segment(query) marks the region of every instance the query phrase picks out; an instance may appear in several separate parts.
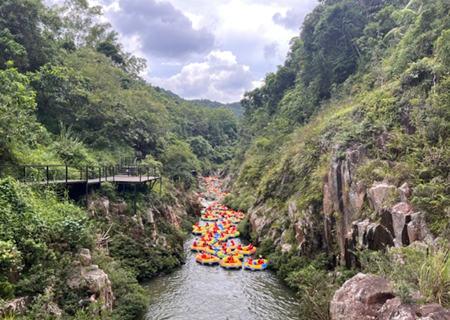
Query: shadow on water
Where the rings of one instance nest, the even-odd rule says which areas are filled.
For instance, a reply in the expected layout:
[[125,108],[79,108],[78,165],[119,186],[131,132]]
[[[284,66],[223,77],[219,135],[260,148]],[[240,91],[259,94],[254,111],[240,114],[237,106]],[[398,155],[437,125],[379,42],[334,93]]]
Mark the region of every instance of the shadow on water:
[[178,319],[182,320],[197,319],[215,319],[219,320],[232,319],[287,319],[299,319],[299,305],[294,292],[276,277],[275,273],[269,270],[261,271],[227,270],[217,266],[202,266],[195,261],[196,253],[189,250],[195,238],[191,237],[185,244],[187,262],[183,267],[168,275],[156,278],[142,284],[150,293],[150,306],[144,319],[149,320]]

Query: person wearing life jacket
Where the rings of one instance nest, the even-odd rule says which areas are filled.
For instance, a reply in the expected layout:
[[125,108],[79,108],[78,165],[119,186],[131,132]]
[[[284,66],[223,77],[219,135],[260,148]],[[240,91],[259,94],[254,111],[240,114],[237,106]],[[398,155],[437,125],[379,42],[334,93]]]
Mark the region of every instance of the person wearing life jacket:
[[207,259],[207,256],[205,252],[206,251],[202,251],[201,259],[202,258],[203,259]]
[[195,240],[193,243],[193,247],[197,247],[197,244]]
[[198,221],[195,225],[197,228],[199,226],[199,222]]
[[234,258],[231,253],[230,253],[227,259],[227,262],[230,263],[234,263]]
[[235,246],[235,244],[234,240],[231,240],[231,246]]
[[253,249],[253,245],[251,242],[248,247],[248,250],[252,250]]
[[237,248],[237,250],[242,250],[242,244],[239,244]]
[[260,254],[258,261],[258,264],[261,265],[265,263],[265,262]]
[[248,261],[249,266],[250,265],[253,265],[254,262],[252,257],[250,257]]
[[209,227],[209,223],[207,222],[205,226],[207,229]]
[[205,241],[203,241],[202,247],[207,247],[207,242]]

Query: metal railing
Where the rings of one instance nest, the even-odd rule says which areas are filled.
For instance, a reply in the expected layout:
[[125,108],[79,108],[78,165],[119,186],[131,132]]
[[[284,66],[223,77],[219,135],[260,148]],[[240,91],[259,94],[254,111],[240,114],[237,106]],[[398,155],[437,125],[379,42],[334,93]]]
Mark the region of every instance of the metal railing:
[[95,179],[99,179],[99,182],[106,181],[114,181],[114,176],[119,174],[119,166],[101,166],[79,165],[2,165],[0,168],[0,176],[3,177],[9,176],[24,182],[33,182],[40,183],[45,182],[49,183],[53,181],[66,182],[84,182]]
[[122,174],[126,174],[128,176],[140,177],[140,183],[142,179],[142,177],[147,177],[148,179],[151,177],[159,177],[160,175],[160,170],[159,166],[149,166],[141,165],[139,166],[131,166],[126,168],[122,168],[121,172]]
[[23,182],[46,183],[56,182],[63,183],[82,183],[98,179],[99,183],[106,181],[114,182],[117,175],[125,175],[135,177],[139,177],[139,182],[142,182],[142,177],[147,177],[147,181],[151,177],[159,177],[160,171],[158,166],[134,166],[126,168],[121,169],[119,165],[111,166],[69,165],[2,165],[0,168],[0,177],[5,177],[9,176]]

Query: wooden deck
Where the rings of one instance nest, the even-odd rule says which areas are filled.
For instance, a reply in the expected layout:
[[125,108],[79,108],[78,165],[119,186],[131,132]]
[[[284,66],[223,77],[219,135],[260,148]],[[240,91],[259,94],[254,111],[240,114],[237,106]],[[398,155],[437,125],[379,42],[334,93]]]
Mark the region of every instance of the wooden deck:
[[[100,184],[104,182],[111,182],[125,184],[138,184],[153,181],[160,179],[160,177],[146,176],[140,176],[142,177],[137,176],[119,175],[114,175],[116,176],[102,177],[103,178],[89,179],[87,182],[88,185]],[[52,180],[48,181],[43,181],[38,184],[42,185],[49,184],[66,184],[70,185],[75,184],[86,184],[86,180]]]

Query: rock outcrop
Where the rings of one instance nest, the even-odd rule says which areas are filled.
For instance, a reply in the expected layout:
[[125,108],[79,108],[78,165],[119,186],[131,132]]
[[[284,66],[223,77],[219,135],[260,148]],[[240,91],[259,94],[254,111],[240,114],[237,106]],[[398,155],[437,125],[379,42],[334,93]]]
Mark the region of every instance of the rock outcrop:
[[397,195],[397,188],[392,184],[382,181],[384,182],[374,182],[373,186],[368,190],[367,194],[369,202],[371,209],[377,212],[381,212],[388,204],[389,199]]
[[364,161],[364,153],[362,144],[355,144],[354,146],[346,150],[346,156],[343,160],[338,157],[339,144],[333,148],[333,156],[331,160],[330,167],[323,189],[324,227],[325,243],[331,251],[333,237],[332,230],[336,227],[336,235],[340,250],[340,259],[350,266],[352,258],[348,252],[351,247],[353,229],[352,225],[356,215],[360,212],[363,206],[366,193],[366,188],[364,183],[355,181],[356,168]]
[[383,278],[373,275],[367,275],[360,273],[349,280],[336,292],[330,305],[331,320],[414,320],[418,319],[425,320],[441,320],[450,319],[450,311],[437,304],[432,304],[421,306],[414,303],[406,304],[401,304],[400,298],[394,296],[390,282]]
[[386,301],[395,297],[391,288],[388,280],[372,275],[367,275],[360,273],[344,283],[344,285],[336,292],[330,305],[331,318],[334,320],[373,320]]
[[[386,181],[375,181],[369,189],[360,181],[356,181],[356,169],[361,165],[365,158],[362,145],[356,144],[346,150],[346,155],[344,159],[339,158],[339,144],[333,147],[333,156],[330,162],[330,168],[323,187],[324,239],[329,250],[332,250],[333,240],[337,240],[340,250],[338,261],[345,262],[346,267],[353,268],[357,265],[356,257],[349,252],[355,249],[356,245],[365,246],[374,250],[379,250],[391,246],[409,245],[415,241],[433,241],[433,237],[427,228],[422,216],[409,202],[413,193],[406,182],[399,188]],[[366,197],[372,210],[378,215],[379,219],[377,223],[366,220],[358,219]],[[295,230],[297,239],[304,239],[309,231],[298,227],[296,221]]]
[[102,310],[113,311],[115,300],[110,280],[108,279],[108,275],[96,265],[90,265],[91,257],[88,249],[81,249],[79,256],[81,261],[76,261],[74,262],[77,272],[72,275],[68,280],[68,286],[73,289],[78,288],[86,288],[91,295],[87,301],[95,303],[99,300],[102,301]]
[[5,315],[10,313],[13,312],[18,316],[23,314],[27,308],[30,298],[27,296],[23,297],[17,297],[7,303],[7,304],[3,310],[0,310],[0,313]]
[[251,209],[250,217],[249,221],[252,227],[252,229],[258,233],[265,227],[270,225],[273,221],[273,220],[268,213],[272,210],[262,205],[261,205]]

